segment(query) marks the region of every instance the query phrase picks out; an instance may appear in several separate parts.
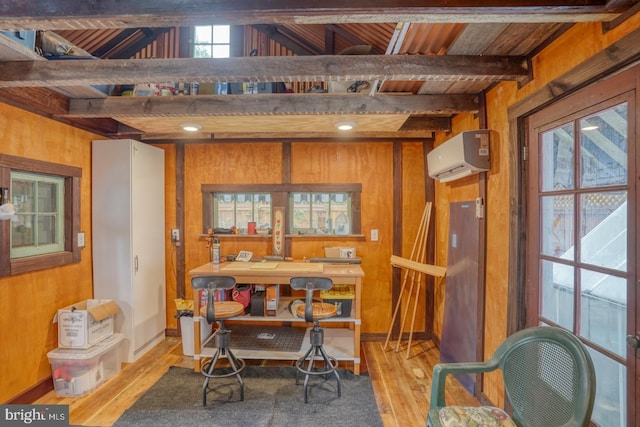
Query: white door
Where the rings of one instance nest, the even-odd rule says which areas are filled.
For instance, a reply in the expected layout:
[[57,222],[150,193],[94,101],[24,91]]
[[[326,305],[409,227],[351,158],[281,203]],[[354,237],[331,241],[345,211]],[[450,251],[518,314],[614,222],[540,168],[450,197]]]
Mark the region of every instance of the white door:
[[133,255],[133,304],[135,352],[146,346],[159,335],[163,336],[166,325],[165,267],[164,216],[164,151],[134,140],[132,147],[132,229]]

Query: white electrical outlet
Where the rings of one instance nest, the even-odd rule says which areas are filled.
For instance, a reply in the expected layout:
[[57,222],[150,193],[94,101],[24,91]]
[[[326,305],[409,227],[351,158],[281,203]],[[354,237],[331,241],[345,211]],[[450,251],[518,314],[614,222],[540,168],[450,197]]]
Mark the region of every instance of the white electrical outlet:
[[172,229],[171,232],[172,241],[177,242],[180,240],[179,235],[179,229]]
[[371,232],[370,240],[373,241],[378,241],[378,230],[376,229],[372,229]]

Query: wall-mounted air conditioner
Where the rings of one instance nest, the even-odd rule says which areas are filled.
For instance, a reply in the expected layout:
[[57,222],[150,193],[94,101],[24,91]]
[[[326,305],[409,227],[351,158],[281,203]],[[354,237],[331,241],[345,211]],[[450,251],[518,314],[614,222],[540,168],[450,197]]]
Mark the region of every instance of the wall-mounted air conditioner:
[[465,131],[448,140],[435,148],[427,155],[428,170],[429,176],[442,182],[447,182],[490,169],[489,144],[489,130],[475,130],[471,131]]

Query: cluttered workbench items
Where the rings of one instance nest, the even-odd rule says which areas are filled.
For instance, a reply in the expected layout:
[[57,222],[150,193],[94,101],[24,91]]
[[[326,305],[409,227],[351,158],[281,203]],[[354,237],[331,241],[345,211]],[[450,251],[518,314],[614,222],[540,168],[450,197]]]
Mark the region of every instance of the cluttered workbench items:
[[[228,321],[256,324],[267,322],[283,322],[281,328],[291,328],[295,324],[299,326],[305,323],[305,319],[291,314],[288,307],[292,298],[281,295],[282,287],[288,286],[292,277],[328,277],[337,285],[350,285],[353,290],[352,306],[347,317],[335,317],[322,321],[337,323],[336,327],[325,328],[326,338],[325,345],[329,346],[333,355],[339,360],[352,362],[354,374],[360,374],[360,344],[362,280],[364,273],[359,264],[316,263],[297,261],[271,261],[267,262],[224,262],[220,264],[207,263],[190,271],[191,277],[217,275],[234,277],[237,284],[267,284],[264,299],[256,301],[264,301],[264,307],[257,303],[255,316],[251,315],[238,316]],[[302,351],[262,351],[239,349],[238,357],[245,359],[297,360],[303,355]],[[202,319],[194,318],[194,370],[199,371],[202,357],[210,357],[216,350],[207,345],[203,349],[200,339],[200,330]],[[194,295],[194,312],[198,314],[201,304],[201,295]],[[267,298],[266,293],[271,288],[272,296]],[[254,310],[252,298],[250,313]],[[266,313],[261,317],[259,312]],[[343,304],[343,312],[346,312]]]

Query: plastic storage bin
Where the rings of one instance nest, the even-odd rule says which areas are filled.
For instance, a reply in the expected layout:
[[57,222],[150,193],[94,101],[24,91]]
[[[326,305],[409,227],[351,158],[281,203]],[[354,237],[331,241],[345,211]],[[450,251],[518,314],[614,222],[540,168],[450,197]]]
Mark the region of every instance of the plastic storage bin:
[[[182,337],[182,341],[183,355],[188,356],[194,356],[194,326],[193,317],[189,316],[180,316],[180,322]],[[207,322],[206,318],[201,318],[200,323],[200,341],[202,345],[212,332],[211,324]]]
[[355,297],[355,288],[351,285],[334,285],[332,288],[326,291],[321,291],[320,296],[324,302],[334,305],[337,307],[336,317],[351,317],[352,304]]
[[124,336],[116,333],[93,346],[86,349],[74,349],[60,348],[50,351],[48,355],[52,370],[52,376],[56,394],[63,397],[76,397],[85,395],[90,393],[107,380],[117,374],[121,368],[121,358],[119,348]]

